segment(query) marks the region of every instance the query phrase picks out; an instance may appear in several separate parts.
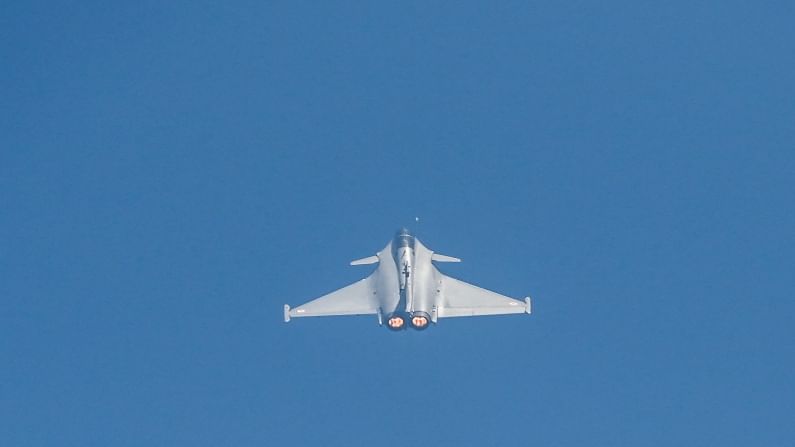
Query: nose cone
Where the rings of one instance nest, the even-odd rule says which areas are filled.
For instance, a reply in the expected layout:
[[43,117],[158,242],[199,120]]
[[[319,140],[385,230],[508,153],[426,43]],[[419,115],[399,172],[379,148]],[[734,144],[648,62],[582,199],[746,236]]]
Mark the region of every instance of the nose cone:
[[407,228],[402,228],[396,232],[395,239],[395,248],[404,247],[412,247],[413,249],[414,243],[414,238],[411,234]]

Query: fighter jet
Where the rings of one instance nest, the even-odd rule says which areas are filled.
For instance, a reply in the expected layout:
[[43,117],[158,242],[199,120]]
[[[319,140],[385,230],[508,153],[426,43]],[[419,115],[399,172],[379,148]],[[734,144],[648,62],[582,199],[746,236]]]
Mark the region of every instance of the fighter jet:
[[302,317],[352,315],[376,315],[380,326],[386,322],[387,328],[396,331],[405,330],[408,326],[418,330],[424,330],[440,318],[506,314],[531,313],[531,300],[529,296],[520,301],[467,283],[442,274],[433,263],[460,262],[458,258],[438,254],[429,249],[403,227],[384,248],[375,255],[352,261],[351,265],[379,264],[373,273],[364,279],[294,308],[284,304],[284,321],[289,322],[291,318]]

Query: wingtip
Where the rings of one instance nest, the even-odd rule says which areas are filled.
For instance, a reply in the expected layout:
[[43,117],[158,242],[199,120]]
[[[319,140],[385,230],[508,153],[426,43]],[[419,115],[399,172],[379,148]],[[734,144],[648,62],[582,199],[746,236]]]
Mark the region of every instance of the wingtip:
[[284,306],[284,322],[286,323],[290,321],[290,306],[286,304]]
[[532,302],[530,297],[528,296],[529,297],[525,297],[526,308],[525,311],[527,314],[531,314],[532,312]]

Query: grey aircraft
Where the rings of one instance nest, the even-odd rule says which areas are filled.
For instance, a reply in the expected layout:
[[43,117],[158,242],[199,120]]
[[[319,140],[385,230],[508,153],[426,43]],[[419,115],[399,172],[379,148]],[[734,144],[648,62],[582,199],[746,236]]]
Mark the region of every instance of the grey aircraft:
[[351,265],[379,264],[370,276],[293,309],[284,304],[284,321],[288,322],[295,317],[351,315],[376,315],[380,326],[385,322],[388,328],[395,331],[402,330],[409,326],[419,330],[425,329],[440,318],[508,314],[531,313],[531,299],[527,297],[521,301],[478,287],[442,274],[432,262],[460,262],[460,259],[435,253],[424,245],[405,228],[398,231],[393,239],[376,255],[352,261]]

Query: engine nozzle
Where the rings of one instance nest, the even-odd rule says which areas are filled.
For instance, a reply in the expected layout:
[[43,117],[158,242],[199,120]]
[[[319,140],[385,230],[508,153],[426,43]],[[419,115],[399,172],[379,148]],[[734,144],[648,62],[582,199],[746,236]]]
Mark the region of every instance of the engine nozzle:
[[418,330],[422,330],[426,329],[429,325],[430,321],[430,317],[427,313],[423,312],[414,312],[411,316],[411,323],[412,327]]
[[387,320],[387,327],[392,330],[401,330],[405,328],[405,321],[403,317],[399,315],[391,315]]

